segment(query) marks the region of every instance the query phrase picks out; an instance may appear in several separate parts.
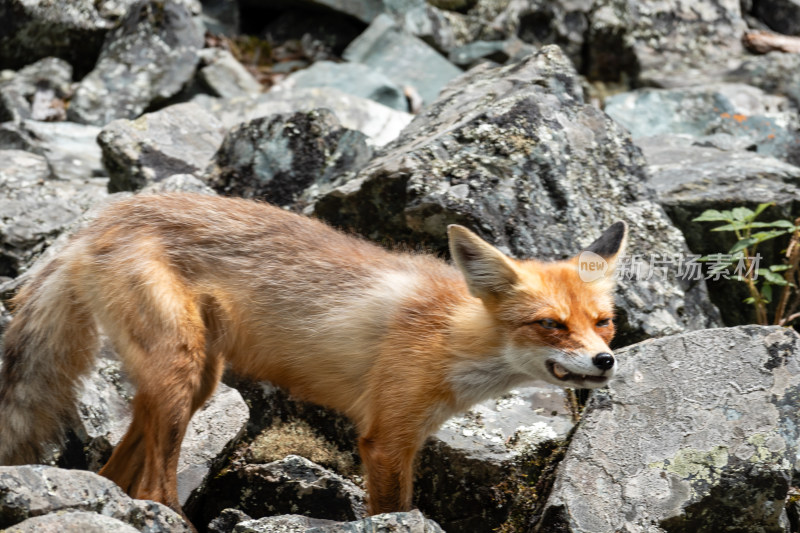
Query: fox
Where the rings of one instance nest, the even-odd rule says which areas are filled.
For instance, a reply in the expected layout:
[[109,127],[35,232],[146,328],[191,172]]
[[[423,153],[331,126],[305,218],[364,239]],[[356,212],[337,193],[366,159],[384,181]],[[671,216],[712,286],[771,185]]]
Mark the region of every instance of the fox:
[[337,410],[353,420],[366,481],[369,514],[411,510],[415,456],[425,442],[447,419],[529,380],[541,380],[565,387],[592,388],[605,386],[614,375],[618,364],[609,345],[614,335],[614,267],[627,242],[627,224],[614,222],[586,250],[605,260],[608,272],[584,282],[579,255],[566,260],[513,259],[462,225],[449,225],[447,231],[452,264],[433,254],[391,250],[308,217],[258,201],[187,193],[136,195],[111,204],[48,261],[35,267],[12,301],[13,317],[5,333],[0,386],[0,465],[26,464],[38,461],[47,442],[56,442],[76,403],[79,378],[91,369],[102,334],[110,340],[135,388],[130,427],[100,471],[134,498],[158,501],[183,514],[177,497],[177,467],[181,443],[192,415],[211,396],[225,368],[244,378],[269,381],[299,398]]

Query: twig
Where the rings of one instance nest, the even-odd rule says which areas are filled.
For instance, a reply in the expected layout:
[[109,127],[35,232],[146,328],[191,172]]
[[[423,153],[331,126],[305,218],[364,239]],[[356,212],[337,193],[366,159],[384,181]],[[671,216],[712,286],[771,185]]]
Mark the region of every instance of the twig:
[[800,53],[800,37],[789,36],[765,31],[756,30],[746,31],[742,38],[743,44],[748,50],[754,53],[765,54],[772,51],[778,51],[788,53]]

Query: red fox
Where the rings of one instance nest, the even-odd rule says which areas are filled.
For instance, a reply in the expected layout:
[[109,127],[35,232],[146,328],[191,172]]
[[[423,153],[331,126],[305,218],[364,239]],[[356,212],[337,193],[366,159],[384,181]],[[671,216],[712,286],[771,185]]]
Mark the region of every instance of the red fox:
[[[131,425],[101,472],[134,497],[162,502],[181,513],[176,490],[176,472],[181,442],[191,416],[212,394],[226,364],[242,376],[271,382],[302,398],[343,412],[354,421],[359,435],[359,450],[365,469],[370,514],[411,509],[414,457],[428,436],[451,416],[527,380],[540,379],[566,387],[602,387],[614,375],[616,363],[608,344],[613,336],[613,279],[607,274],[587,283],[581,280],[578,257],[558,262],[511,259],[461,225],[448,226],[449,246],[455,267],[429,255],[391,252],[319,222],[260,202],[189,194],[137,196],[113,204],[51,260],[37,269],[12,301],[15,315],[7,330],[0,386],[0,465],[36,462],[45,442],[57,438],[61,424],[75,408],[77,379],[91,368],[101,331],[110,338],[136,387]],[[616,222],[589,249],[613,266],[622,252],[628,231],[624,223]]]

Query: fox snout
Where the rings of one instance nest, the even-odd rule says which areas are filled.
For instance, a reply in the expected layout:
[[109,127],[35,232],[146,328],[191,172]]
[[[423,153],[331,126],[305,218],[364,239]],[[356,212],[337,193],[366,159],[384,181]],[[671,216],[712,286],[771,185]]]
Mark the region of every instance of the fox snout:
[[608,351],[599,352],[592,355],[584,353],[578,353],[572,354],[562,351],[555,357],[548,359],[546,363],[547,369],[555,384],[566,386],[584,388],[594,388],[603,386],[614,376],[616,369],[616,360],[613,354]]

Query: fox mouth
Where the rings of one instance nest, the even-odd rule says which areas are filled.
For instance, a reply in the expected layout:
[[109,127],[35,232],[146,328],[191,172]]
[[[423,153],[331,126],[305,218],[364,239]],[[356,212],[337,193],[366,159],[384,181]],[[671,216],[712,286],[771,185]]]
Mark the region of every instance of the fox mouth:
[[547,364],[548,371],[558,380],[564,382],[570,382],[577,385],[590,384],[594,386],[605,383],[610,379],[606,376],[602,376],[574,373],[569,371],[562,365],[554,361],[548,361]]

